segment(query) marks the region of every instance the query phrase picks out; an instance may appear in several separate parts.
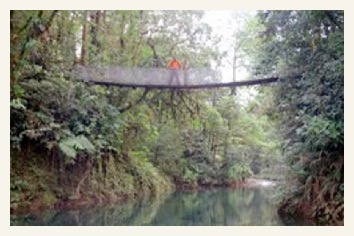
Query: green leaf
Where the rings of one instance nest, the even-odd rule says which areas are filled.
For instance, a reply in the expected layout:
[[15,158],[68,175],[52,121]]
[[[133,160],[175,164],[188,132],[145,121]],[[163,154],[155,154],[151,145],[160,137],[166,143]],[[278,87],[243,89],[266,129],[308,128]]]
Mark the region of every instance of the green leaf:
[[77,143],[79,144],[82,149],[83,150],[87,151],[89,154],[93,154],[95,151],[95,147],[93,145],[85,136],[81,135],[76,138]]
[[34,47],[37,43],[37,41],[33,39],[32,39],[28,41],[25,45],[26,50],[28,50]]
[[85,151],[90,154],[92,154],[95,152],[95,148],[93,145],[85,136],[81,135],[76,137],[71,137],[60,141],[59,146],[60,150],[64,152],[63,153],[69,157],[74,158],[75,158],[77,154],[77,150],[80,150]]
[[75,158],[77,154],[76,150],[75,149],[71,143],[67,140],[63,142],[61,142],[59,143],[59,147],[62,152],[67,156],[71,158]]
[[11,100],[10,105],[11,108],[22,110],[25,110],[26,108],[24,104],[25,102],[25,100],[20,98],[15,99]]

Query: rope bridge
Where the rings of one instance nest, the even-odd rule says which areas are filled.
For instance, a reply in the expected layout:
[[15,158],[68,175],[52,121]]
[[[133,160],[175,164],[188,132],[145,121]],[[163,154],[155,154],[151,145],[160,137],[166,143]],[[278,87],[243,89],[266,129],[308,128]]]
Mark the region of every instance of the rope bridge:
[[127,68],[116,66],[78,66],[73,70],[74,77],[81,81],[93,83],[99,85],[140,88],[157,89],[196,89],[209,88],[232,87],[247,86],[264,84],[276,82],[278,79],[277,77],[263,78],[251,80],[232,82],[221,82],[221,74],[214,70],[203,68],[192,68],[187,71],[180,70],[176,74],[167,69],[163,68]]

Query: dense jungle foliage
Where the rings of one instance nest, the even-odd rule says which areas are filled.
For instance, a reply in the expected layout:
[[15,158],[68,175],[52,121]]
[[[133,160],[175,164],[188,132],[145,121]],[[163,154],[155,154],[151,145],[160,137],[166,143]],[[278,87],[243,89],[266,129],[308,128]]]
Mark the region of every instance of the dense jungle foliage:
[[278,212],[285,216],[292,215],[298,217],[315,219],[318,224],[343,224],[344,204],[344,11],[265,11],[258,14],[259,21],[253,23],[254,34],[258,34],[257,47],[249,48],[248,52],[252,57],[252,69],[254,74],[278,74],[282,81],[276,94],[276,106],[273,111],[277,114],[280,122],[280,131],[284,140],[282,146],[284,156],[288,165],[291,169],[286,197]]
[[78,81],[72,72],[77,65],[117,65],[127,67],[165,67],[172,55],[181,58],[188,58],[193,67],[219,67],[226,54],[217,50],[221,38],[213,32],[211,27],[202,21],[203,11],[40,11],[10,11],[11,48],[10,61],[11,83],[10,105],[11,119],[11,208],[12,212],[34,210],[44,207],[55,207],[115,201],[142,195],[156,195],[176,189],[191,189],[216,186],[231,186],[252,176],[278,180],[287,176],[287,183],[283,186],[285,199],[279,210],[279,214],[316,220],[320,224],[343,224],[344,198],[344,70],[344,14],[340,11],[263,11],[247,20],[247,27],[234,33],[242,40],[231,48],[249,62],[245,66],[255,75],[276,74],[281,79],[276,85],[257,89],[257,96],[248,103],[241,102],[236,92],[225,89],[197,91],[135,89],[99,86]]

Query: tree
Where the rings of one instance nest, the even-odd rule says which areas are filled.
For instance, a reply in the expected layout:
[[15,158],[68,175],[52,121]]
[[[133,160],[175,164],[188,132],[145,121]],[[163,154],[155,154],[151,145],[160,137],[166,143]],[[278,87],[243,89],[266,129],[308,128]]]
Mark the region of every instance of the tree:
[[[299,215],[314,219],[318,222],[336,224],[343,224],[343,218],[343,189],[344,107],[344,98],[343,94],[344,80],[343,68],[344,52],[343,11],[264,11],[259,13],[257,17],[258,21],[263,27],[258,29],[258,36],[255,43],[261,42],[252,60],[254,75],[261,74],[277,73],[281,79],[280,88],[277,93],[277,105],[281,120],[282,134],[285,140],[283,146],[285,155],[290,166],[294,171],[298,179],[298,190],[302,185],[304,190],[299,190],[291,195],[282,207],[280,212],[295,212]],[[335,189],[339,189],[336,195],[331,194],[329,198],[322,197]],[[302,211],[307,204],[311,206],[311,213]],[[287,208],[293,208],[294,210],[283,210]],[[320,210],[325,208],[325,213]]]

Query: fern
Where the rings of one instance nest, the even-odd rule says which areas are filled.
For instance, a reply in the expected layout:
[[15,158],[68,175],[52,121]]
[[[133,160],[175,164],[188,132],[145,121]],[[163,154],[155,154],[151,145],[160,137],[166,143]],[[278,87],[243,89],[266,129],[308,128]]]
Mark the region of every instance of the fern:
[[64,153],[67,157],[74,158],[76,157],[77,153],[75,149],[73,144],[72,144],[71,140],[67,139],[67,140],[60,142],[59,145],[60,150]]
[[76,156],[78,151],[84,151],[88,153],[89,154],[94,154],[95,152],[95,147],[85,136],[81,135],[80,136],[70,137],[61,141],[60,140],[59,146],[60,150],[68,157],[72,158],[73,160]]
[[85,136],[81,135],[77,137],[76,136],[76,141],[78,145],[77,145],[80,150],[83,150],[90,154],[94,154],[95,150],[95,148],[94,146]]

